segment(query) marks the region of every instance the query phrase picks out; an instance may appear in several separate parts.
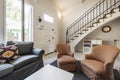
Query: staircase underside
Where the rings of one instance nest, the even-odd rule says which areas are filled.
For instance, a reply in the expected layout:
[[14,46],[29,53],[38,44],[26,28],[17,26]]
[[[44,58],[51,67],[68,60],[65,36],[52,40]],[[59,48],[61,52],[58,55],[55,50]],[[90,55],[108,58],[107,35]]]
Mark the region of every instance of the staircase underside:
[[87,28],[85,29],[84,29],[80,32],[78,32],[71,37],[69,41],[68,41],[71,46],[73,49],[74,51],[75,46],[84,38],[89,34],[98,28],[102,26],[111,21],[115,20],[115,19],[120,17],[120,9],[118,8],[114,8],[110,13],[104,14],[106,15],[102,18],[98,18],[97,20],[99,21],[95,22],[93,20],[92,25],[93,26],[87,26],[86,24]]

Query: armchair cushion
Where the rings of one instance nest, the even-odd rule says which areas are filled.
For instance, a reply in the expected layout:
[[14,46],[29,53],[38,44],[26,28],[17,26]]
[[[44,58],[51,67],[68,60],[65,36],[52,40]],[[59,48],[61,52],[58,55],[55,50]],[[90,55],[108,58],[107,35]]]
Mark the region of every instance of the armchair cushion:
[[69,64],[76,63],[76,62],[75,58],[72,57],[67,55],[63,55],[65,56],[61,56],[58,60],[60,65],[61,64]]
[[[82,66],[87,67],[89,70],[98,75],[104,74],[105,72],[106,71],[102,68],[104,68],[103,65],[105,65],[101,62],[96,60],[86,60],[88,59],[84,60],[81,62]],[[83,64],[82,65],[82,63],[83,63]]]
[[114,61],[119,52],[119,49],[114,46],[107,45],[103,45],[101,46],[97,46],[93,47],[91,54],[92,54],[93,58],[94,59],[98,60],[104,63],[105,62],[110,61]]
[[69,45],[61,43],[60,43],[58,44],[57,45],[57,51],[59,51],[58,57],[60,57],[62,55],[69,55],[70,51],[71,53],[70,46]]

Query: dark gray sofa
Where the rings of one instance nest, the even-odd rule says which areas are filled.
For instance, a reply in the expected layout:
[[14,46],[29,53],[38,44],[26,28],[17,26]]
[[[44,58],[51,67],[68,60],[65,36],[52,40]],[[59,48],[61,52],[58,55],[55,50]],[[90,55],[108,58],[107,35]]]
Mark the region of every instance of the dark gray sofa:
[[[20,57],[14,60],[13,60],[8,63],[3,63],[5,64],[0,63],[0,80],[24,80],[24,78],[25,78],[33,73],[42,67],[43,67],[43,61],[42,57],[45,51],[41,49],[35,48],[33,48],[33,42],[17,42],[18,43],[18,48],[20,55]],[[16,42],[11,41],[10,41],[6,43],[8,44],[6,45],[12,45],[16,43]]]

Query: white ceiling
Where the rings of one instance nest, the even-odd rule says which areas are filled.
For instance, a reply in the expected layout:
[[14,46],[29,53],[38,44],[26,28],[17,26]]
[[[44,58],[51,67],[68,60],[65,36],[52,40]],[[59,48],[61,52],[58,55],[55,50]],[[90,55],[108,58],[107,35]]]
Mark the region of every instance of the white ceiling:
[[67,9],[71,7],[72,6],[77,5],[75,4],[80,4],[86,0],[53,0],[60,10],[63,11],[65,9]]

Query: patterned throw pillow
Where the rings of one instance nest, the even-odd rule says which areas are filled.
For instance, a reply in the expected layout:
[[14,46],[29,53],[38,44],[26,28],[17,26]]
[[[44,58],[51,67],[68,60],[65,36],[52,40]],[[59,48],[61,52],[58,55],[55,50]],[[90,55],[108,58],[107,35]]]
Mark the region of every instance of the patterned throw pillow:
[[0,50],[0,63],[10,62],[8,61],[15,59],[19,57],[18,50],[18,49],[17,45],[8,45],[10,46],[1,47]]

